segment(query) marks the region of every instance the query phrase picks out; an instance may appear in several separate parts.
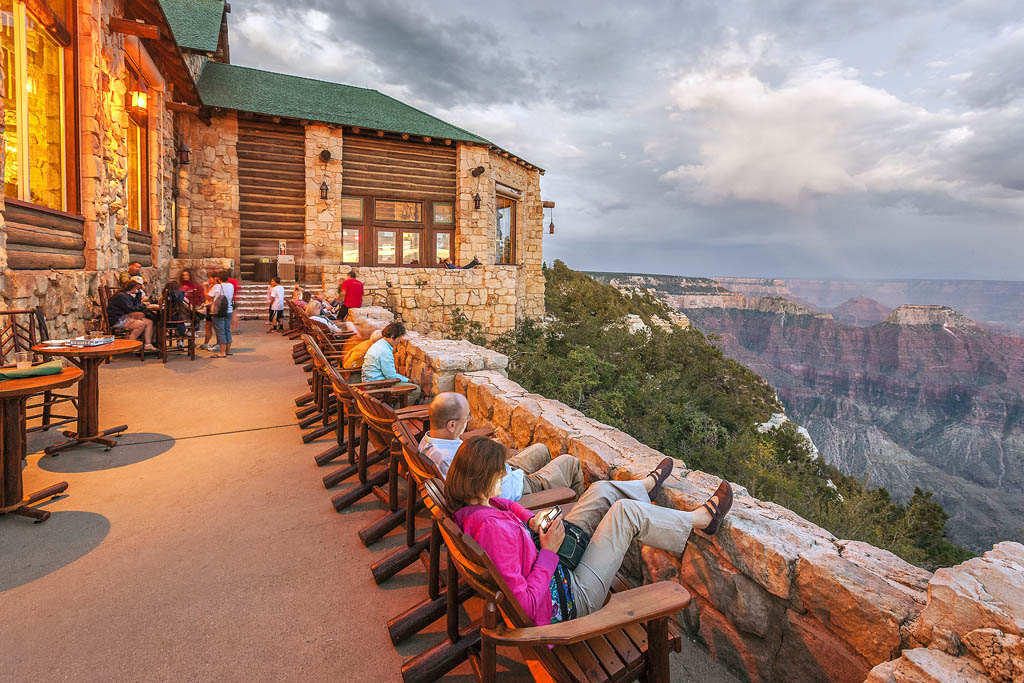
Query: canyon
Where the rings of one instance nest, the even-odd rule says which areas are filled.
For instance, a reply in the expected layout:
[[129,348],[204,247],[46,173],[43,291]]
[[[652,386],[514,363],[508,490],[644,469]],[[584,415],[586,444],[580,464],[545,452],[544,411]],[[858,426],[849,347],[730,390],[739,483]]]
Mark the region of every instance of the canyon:
[[827,299],[795,295],[789,280],[719,279],[600,273],[593,276],[622,288],[651,290],[689,318],[698,329],[717,336],[721,350],[761,375],[776,389],[791,418],[808,429],[821,454],[844,473],[866,479],[872,487],[886,487],[897,501],[909,498],[917,487],[931,491],[951,517],[947,529],[952,541],[980,553],[999,541],[1024,539],[1024,339],[979,325],[961,312],[944,305],[898,305],[877,322],[889,306],[854,292],[843,292],[856,300],[827,310],[819,304]]

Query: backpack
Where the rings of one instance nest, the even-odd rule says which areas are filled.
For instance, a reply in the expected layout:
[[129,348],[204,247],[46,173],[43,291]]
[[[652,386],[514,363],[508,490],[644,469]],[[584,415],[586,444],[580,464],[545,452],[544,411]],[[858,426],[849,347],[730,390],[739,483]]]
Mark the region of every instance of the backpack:
[[[213,297],[210,311],[210,315],[214,317],[226,317],[228,314],[228,299],[221,293],[219,293]],[[221,288],[219,292],[224,291]]]

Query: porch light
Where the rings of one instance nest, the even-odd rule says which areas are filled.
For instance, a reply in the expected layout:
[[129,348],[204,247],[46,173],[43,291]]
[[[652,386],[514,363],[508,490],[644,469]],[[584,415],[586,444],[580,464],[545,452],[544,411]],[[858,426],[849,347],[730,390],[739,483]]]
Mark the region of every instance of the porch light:
[[148,105],[147,93],[139,89],[133,89],[126,92],[126,108],[130,114],[142,115],[146,113]]
[[481,198],[478,192],[474,196],[474,208],[476,209],[480,209],[481,207]]
[[549,224],[549,234],[554,234],[555,231],[555,227],[553,221],[553,217],[551,221]]
[[329,196],[329,187],[326,182],[327,181],[322,181],[320,188],[320,196],[321,200],[326,201]]
[[178,160],[180,165],[190,165],[190,156],[191,150],[182,140],[177,148]]

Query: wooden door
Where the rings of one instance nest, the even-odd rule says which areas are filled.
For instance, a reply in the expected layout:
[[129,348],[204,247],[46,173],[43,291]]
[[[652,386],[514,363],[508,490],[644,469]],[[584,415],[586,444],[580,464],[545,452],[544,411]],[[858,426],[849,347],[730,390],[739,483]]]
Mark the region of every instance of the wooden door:
[[240,119],[237,149],[239,173],[240,253],[242,279],[254,280],[255,265],[261,256],[275,257],[278,253],[279,240],[287,240],[287,253],[299,256],[303,251],[305,228],[305,133],[302,125]]

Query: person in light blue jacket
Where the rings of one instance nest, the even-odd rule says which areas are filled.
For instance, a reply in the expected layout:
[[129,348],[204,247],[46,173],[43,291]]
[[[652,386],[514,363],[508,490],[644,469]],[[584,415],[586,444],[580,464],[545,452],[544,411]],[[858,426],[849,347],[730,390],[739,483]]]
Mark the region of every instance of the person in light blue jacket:
[[395,379],[400,380],[396,387],[412,386],[413,390],[408,395],[408,404],[414,404],[418,402],[422,394],[420,388],[407,377],[397,372],[394,359],[394,347],[400,338],[406,334],[406,330],[403,324],[399,322],[392,322],[382,330],[382,338],[373,344],[367,351],[364,357],[361,373],[361,381],[365,382],[389,379]]

